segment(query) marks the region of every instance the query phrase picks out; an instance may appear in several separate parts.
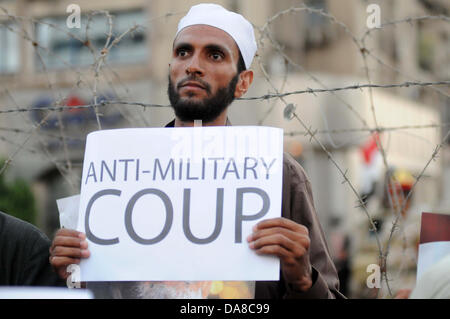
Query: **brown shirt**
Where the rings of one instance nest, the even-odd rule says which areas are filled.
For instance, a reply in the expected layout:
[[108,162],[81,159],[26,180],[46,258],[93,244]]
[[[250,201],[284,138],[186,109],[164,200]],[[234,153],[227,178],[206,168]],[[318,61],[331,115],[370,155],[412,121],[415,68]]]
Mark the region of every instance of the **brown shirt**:
[[[292,290],[283,278],[282,273],[280,275],[281,281],[257,281],[255,288],[255,299],[270,298],[270,299],[289,298],[320,298],[324,299],[345,298],[339,291],[339,280],[335,266],[331,258],[323,232],[315,210],[310,181],[301,165],[287,153],[284,153],[283,160],[282,205],[282,216],[308,227],[311,243],[309,251],[310,259],[313,270],[313,286],[306,292],[297,292]],[[174,120],[165,126],[168,127],[174,127]],[[231,125],[227,118],[227,126]]]
[[314,206],[313,198],[310,181],[301,165],[287,153],[284,153],[283,160],[282,206],[282,216],[308,227],[311,243],[309,251],[310,259],[313,270],[313,286],[306,292],[300,292],[292,291],[283,278],[282,274],[280,274],[281,281],[262,281],[256,282],[255,293],[255,298],[320,298],[324,299],[341,298],[345,298],[339,291],[339,281],[336,269],[329,253],[328,247],[319,221]]

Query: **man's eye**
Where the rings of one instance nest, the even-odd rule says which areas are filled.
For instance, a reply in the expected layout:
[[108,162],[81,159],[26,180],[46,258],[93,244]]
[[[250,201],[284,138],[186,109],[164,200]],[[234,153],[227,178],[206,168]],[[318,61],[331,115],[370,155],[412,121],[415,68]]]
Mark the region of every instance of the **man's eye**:
[[183,57],[187,56],[188,52],[187,50],[181,49],[182,50],[178,50],[177,54],[178,56]]
[[223,57],[223,55],[219,53],[212,53],[211,56],[212,59],[217,61],[222,59]]

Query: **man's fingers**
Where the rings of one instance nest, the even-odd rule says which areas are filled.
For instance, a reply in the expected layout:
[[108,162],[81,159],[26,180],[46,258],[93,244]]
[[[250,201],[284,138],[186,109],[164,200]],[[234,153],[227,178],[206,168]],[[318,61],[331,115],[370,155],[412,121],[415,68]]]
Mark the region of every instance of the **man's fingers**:
[[86,248],[87,248],[87,241],[83,240],[80,238],[71,237],[63,236],[57,236],[59,237],[55,237],[53,243],[53,247],[62,246],[67,247]]
[[271,228],[267,228],[259,230],[256,231],[247,237],[247,241],[251,242],[256,240],[262,237],[269,236],[276,234],[281,234],[292,240],[297,241],[301,240],[303,237],[307,237],[306,234],[301,233],[293,231],[289,229],[280,227],[275,227]]
[[80,263],[80,259],[76,258],[64,257],[52,257],[54,256],[50,257],[50,262],[54,268],[57,268],[59,273],[61,270],[61,269],[65,271],[66,269],[64,268],[71,264],[78,264]]
[[294,242],[282,234],[272,234],[274,235],[265,236],[255,240],[255,241],[251,242],[249,246],[254,249],[258,249],[264,246],[268,246],[277,245],[282,246],[286,249],[288,250],[292,250],[296,247],[295,246]]
[[88,250],[86,249],[75,248],[69,247],[57,246],[53,249],[52,253],[52,257],[60,257],[81,258],[85,258],[89,257],[90,254]]
[[299,234],[289,229],[281,227],[270,227],[272,228],[267,228],[259,229],[255,231],[247,237],[247,241],[253,241],[265,236],[269,236],[275,234],[281,234],[294,240],[298,235]]
[[85,238],[85,234],[81,232],[72,229],[62,228],[56,232],[55,237],[58,236],[76,237],[80,237],[78,238],[84,237],[83,239]]
[[52,252],[55,247],[59,245],[61,245],[61,238],[72,238],[75,240],[70,240],[68,246],[76,246],[75,241],[76,239],[80,242],[84,241],[86,239],[86,235],[83,233],[75,230],[63,228],[57,231],[53,240],[50,248],[50,252]]
[[290,252],[288,251],[284,248],[278,245],[267,245],[269,246],[264,246],[254,251],[258,254],[261,255],[269,255],[278,256],[280,259],[285,260],[289,260],[293,259]]
[[306,240],[302,239],[296,242],[287,237],[282,234],[278,234],[274,234],[266,236],[261,237],[258,239],[250,243],[250,248],[257,250],[266,247],[278,246],[287,252],[289,255],[284,257],[301,258],[309,248],[309,243],[305,245]]
[[253,230],[256,231],[268,228],[279,227],[288,229],[295,232],[300,232],[309,235],[308,229],[304,226],[286,218],[281,217],[279,218],[267,219],[260,222],[254,226]]

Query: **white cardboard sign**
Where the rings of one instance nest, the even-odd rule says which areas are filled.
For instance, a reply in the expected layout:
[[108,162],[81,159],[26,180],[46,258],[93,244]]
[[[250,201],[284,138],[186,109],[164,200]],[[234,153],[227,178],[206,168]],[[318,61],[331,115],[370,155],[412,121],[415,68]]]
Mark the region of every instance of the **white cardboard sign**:
[[258,255],[248,247],[246,239],[255,224],[262,220],[281,216],[281,201],[283,157],[283,131],[277,128],[263,127],[196,127],[192,128],[153,128],[106,130],[88,134],[82,174],[78,230],[87,234],[91,256],[81,262],[81,281],[117,281],[278,280],[279,276],[279,261],[276,257]]

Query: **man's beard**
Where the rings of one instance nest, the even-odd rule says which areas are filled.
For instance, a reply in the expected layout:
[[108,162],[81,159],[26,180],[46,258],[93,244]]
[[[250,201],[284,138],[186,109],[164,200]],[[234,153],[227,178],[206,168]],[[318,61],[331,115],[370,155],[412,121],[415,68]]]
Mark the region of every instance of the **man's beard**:
[[208,97],[200,101],[191,101],[181,98],[178,92],[174,87],[170,76],[169,74],[168,94],[171,105],[175,112],[176,117],[182,121],[188,122],[192,122],[195,120],[200,120],[205,123],[212,122],[233,102],[235,89],[239,78],[239,74],[236,74],[230,82],[227,87],[219,88],[215,95],[211,96],[210,91],[210,86],[206,83],[192,76],[181,81],[178,85],[177,89],[179,89],[180,85],[187,81],[198,81],[204,86],[207,93],[208,93]]

